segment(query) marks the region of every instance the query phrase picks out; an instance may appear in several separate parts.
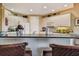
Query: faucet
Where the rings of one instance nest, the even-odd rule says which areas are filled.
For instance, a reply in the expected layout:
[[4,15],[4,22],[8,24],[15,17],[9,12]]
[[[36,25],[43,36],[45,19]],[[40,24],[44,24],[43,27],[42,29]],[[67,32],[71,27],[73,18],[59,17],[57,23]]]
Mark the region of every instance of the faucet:
[[36,31],[34,31],[33,33],[34,35]]
[[48,27],[46,25],[45,34],[46,35],[48,35]]
[[47,27],[42,27],[42,31],[45,32],[45,35],[48,35],[48,27],[46,26]]

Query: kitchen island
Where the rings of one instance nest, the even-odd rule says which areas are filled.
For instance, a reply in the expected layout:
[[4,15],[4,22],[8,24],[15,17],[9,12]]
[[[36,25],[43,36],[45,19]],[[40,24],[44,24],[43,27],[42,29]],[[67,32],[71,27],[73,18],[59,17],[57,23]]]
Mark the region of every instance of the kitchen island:
[[41,48],[46,48],[47,47],[48,49],[50,43],[51,44],[55,44],[68,45],[74,45],[74,40],[79,39],[79,36],[77,35],[69,34],[71,35],[65,34],[54,34],[50,35],[31,35],[17,36],[0,36],[0,44],[8,44],[22,42],[28,42],[28,48],[29,46],[32,50],[32,55],[34,56],[38,56],[39,54],[38,49]]

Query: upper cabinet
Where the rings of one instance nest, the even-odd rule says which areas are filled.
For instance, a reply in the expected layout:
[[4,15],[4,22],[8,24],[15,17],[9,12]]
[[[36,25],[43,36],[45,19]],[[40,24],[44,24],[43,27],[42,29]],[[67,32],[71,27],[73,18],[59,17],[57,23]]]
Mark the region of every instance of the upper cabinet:
[[71,14],[63,14],[65,15],[60,15],[48,17],[46,21],[46,25],[49,26],[71,26]]

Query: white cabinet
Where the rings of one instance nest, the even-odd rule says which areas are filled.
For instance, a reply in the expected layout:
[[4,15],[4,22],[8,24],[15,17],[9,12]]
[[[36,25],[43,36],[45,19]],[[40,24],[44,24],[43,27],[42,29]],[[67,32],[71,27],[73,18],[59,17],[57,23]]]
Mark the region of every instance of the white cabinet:
[[16,33],[17,32],[7,32],[8,36],[17,36]]
[[64,14],[64,15],[52,16],[47,18],[46,21],[47,25],[52,26],[71,26],[71,14]]

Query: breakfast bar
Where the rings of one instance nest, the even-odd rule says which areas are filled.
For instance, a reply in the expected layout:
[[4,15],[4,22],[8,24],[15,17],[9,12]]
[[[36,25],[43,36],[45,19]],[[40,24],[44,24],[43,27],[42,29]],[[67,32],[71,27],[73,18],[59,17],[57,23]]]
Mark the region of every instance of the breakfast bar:
[[70,34],[71,35],[67,34],[51,34],[53,35],[49,34],[51,35],[33,35],[19,36],[0,36],[0,44],[9,44],[21,42],[28,42],[28,46],[27,47],[31,48],[32,52],[32,55],[36,56],[40,55],[39,50],[39,49],[43,48],[44,49],[45,48],[50,49],[49,46],[49,44],[56,44],[69,45],[75,45],[75,40],[77,39],[78,40],[79,39],[78,35],[74,35]]

